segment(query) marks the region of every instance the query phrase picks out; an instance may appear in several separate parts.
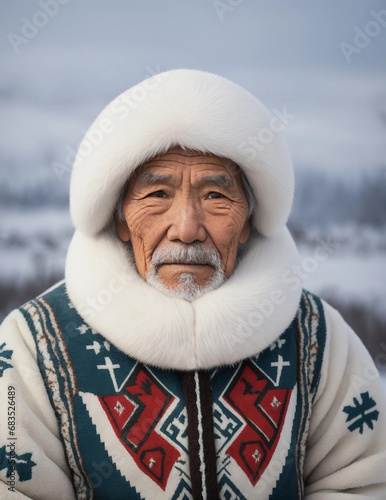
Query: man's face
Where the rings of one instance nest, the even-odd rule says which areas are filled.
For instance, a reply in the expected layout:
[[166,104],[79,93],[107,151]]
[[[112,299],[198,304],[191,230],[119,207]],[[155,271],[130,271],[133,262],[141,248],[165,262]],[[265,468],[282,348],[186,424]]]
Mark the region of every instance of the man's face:
[[229,278],[235,266],[238,244],[248,240],[250,227],[247,220],[248,205],[241,183],[239,170],[227,159],[211,155],[204,156],[200,153],[174,148],[166,153],[158,156],[146,163],[132,175],[123,204],[124,221],[117,221],[117,232],[120,239],[125,242],[131,241],[137,268],[141,276],[152,284],[156,281],[161,287],[173,293],[182,287],[193,286],[197,289],[202,289],[215,280],[214,289],[224,281],[218,278],[220,272],[224,278]]

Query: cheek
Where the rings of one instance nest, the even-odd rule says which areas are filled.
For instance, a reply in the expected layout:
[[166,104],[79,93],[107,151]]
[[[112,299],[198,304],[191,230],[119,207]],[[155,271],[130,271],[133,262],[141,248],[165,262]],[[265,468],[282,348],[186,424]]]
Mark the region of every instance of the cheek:
[[150,233],[158,231],[165,223],[164,219],[168,208],[165,203],[157,200],[153,201],[153,199],[147,199],[143,200],[133,201],[128,203],[125,208],[125,218],[131,234],[141,238]]
[[219,251],[225,273],[229,277],[233,270],[237,254],[238,247],[241,231],[244,224],[244,220],[234,215],[229,215],[222,218],[218,218],[208,225],[208,229],[212,240],[217,250]]
[[157,247],[165,232],[163,227],[162,216],[149,214],[145,207],[136,206],[134,209],[127,207],[127,212],[126,220],[130,233],[130,237],[138,266],[140,260],[142,262],[141,267],[147,268],[152,256],[153,251]]
[[236,258],[238,247],[239,242],[238,233],[237,235],[233,235],[226,238],[219,239],[217,247],[220,253],[223,263],[224,267],[229,267]]
[[149,217],[147,217],[146,211],[137,206],[127,205],[125,212],[125,217],[130,233],[132,237],[142,238],[142,235],[147,233],[146,229],[150,222]]
[[244,224],[245,218],[242,218],[235,214],[230,213],[222,217],[215,217],[210,220],[207,225],[209,231],[214,242],[217,241],[217,245],[225,249],[233,245],[236,240],[236,246],[237,244]]

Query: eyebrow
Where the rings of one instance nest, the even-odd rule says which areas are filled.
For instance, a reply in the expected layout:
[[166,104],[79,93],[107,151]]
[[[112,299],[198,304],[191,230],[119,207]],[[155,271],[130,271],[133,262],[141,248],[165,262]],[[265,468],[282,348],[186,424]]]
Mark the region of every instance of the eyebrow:
[[[136,182],[138,188],[144,188],[160,183],[167,183],[172,185],[176,183],[173,176],[156,174],[152,172],[148,171],[143,171],[139,176]],[[226,189],[230,189],[233,185],[233,181],[229,176],[225,175],[212,175],[210,176],[205,176],[199,179],[198,184],[201,185],[209,184],[217,186]]]
[[211,184],[227,189],[231,188],[233,184],[232,180],[229,176],[225,175],[215,175],[211,176],[206,176],[201,178],[199,182],[199,184]]
[[143,171],[139,176],[136,182],[136,183],[139,188],[145,188],[149,186],[151,186],[158,183],[173,183],[173,178],[171,177],[173,176],[156,174],[148,171]]

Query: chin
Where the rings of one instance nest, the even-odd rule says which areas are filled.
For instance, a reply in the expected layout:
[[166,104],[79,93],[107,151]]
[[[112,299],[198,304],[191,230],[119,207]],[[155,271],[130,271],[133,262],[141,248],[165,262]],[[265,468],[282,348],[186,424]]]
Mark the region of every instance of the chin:
[[171,297],[182,299],[188,301],[192,301],[200,297],[205,294],[218,288],[227,280],[225,273],[221,270],[216,270],[212,277],[203,285],[197,285],[195,276],[191,273],[183,273],[179,275],[178,280],[173,286],[169,286],[161,281],[156,271],[149,272],[147,276],[147,282],[152,286],[163,293]]

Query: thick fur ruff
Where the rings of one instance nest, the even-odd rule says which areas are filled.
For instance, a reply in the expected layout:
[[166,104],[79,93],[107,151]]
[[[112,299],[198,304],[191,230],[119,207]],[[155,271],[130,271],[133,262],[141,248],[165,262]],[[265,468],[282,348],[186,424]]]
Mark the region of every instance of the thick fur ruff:
[[[292,204],[294,182],[291,158],[282,134],[272,128],[272,116],[254,96],[233,82],[213,74],[192,70],[174,70],[157,75],[142,82],[120,95],[105,108],[91,126],[79,148],[72,175],[70,201],[72,218],[76,228],[89,235],[95,235],[107,227],[111,220],[120,191],[127,180],[136,168],[155,155],[164,152],[175,144],[189,149],[212,153],[232,160],[241,167],[250,182],[257,201],[253,222],[259,233],[265,236],[271,236],[283,230]],[[251,147],[250,141],[255,141],[256,147]]]
[[228,281],[220,287],[191,302],[167,296],[144,281],[129,260],[125,249],[112,230],[107,230],[93,238],[77,230],[70,245],[66,267],[66,280],[69,297],[84,320],[125,353],[145,363],[165,368],[180,369],[202,369],[231,364],[262,351],[268,346],[288,327],[296,313],[301,295],[301,287],[294,286],[295,281],[291,275],[291,267],[299,262],[298,253],[287,229],[275,237],[267,238],[254,236],[249,243],[249,248]]

